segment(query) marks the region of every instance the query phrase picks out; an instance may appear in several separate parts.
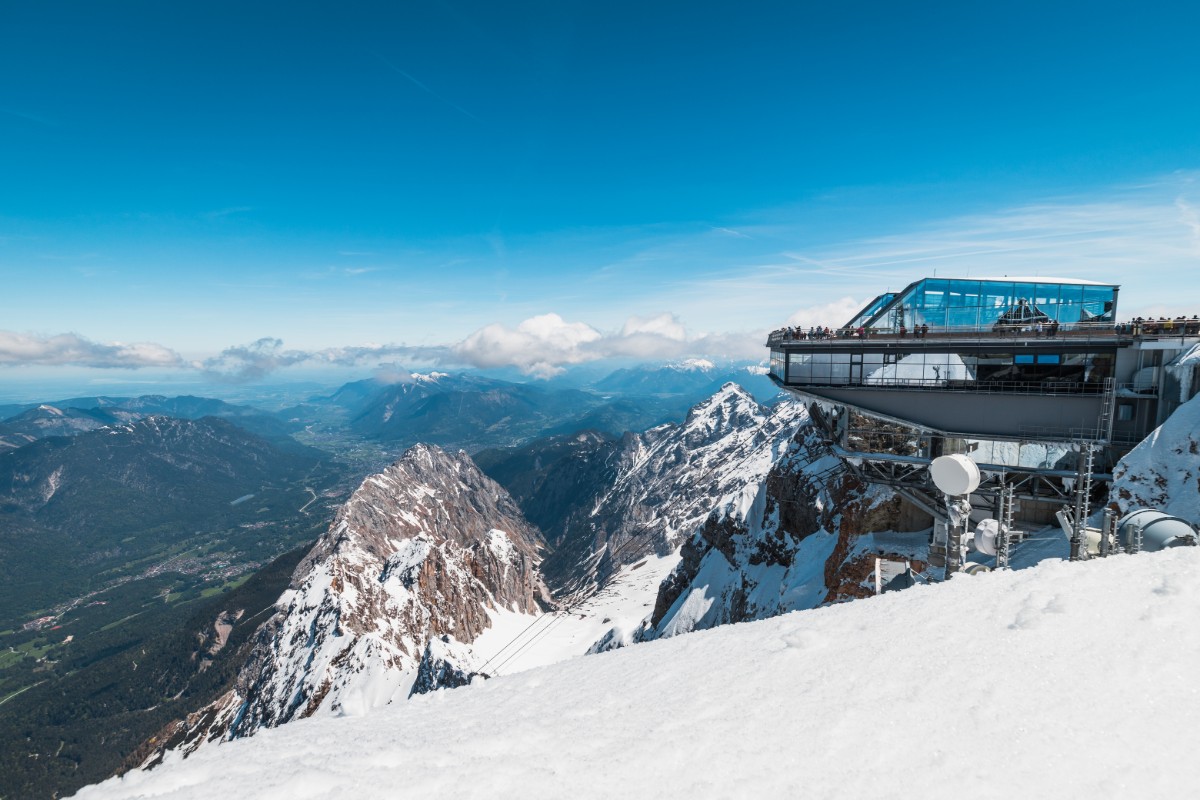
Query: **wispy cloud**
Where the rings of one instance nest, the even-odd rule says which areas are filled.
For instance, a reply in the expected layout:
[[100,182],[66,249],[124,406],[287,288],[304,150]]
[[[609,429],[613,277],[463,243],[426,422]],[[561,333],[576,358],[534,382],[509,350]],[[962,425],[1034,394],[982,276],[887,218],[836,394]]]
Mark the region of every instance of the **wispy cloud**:
[[191,364],[209,379],[224,382],[249,382],[261,379],[272,373],[290,366],[305,364],[317,366],[355,366],[372,363],[378,364],[383,359],[401,359],[421,363],[442,363],[450,354],[450,348],[438,346],[376,345],[330,348],[318,350],[285,349],[282,340],[274,337],[265,337],[249,344],[226,348],[220,355]]
[[252,211],[254,207],[246,206],[234,206],[206,212],[202,215],[205,219],[212,220],[222,219],[227,217]]
[[410,82],[415,86],[432,97],[463,115],[477,122],[480,120],[472,113],[441,95],[407,72],[396,66],[379,54],[374,53],[375,57],[384,65]]
[[404,370],[390,361],[397,360],[412,366],[497,368],[511,366],[539,379],[556,375],[568,366],[614,358],[654,360],[698,356],[753,358],[761,355],[763,337],[757,334],[690,334],[675,316],[667,313],[645,317],[629,317],[619,331],[604,332],[586,323],[566,320],[558,314],[550,313],[531,317],[513,327],[495,323],[479,329],[457,343],[442,345],[379,344],[311,350],[285,348],[282,339],[267,336],[252,343],[227,348],[217,356],[191,364],[209,379],[224,382],[251,382],[291,366],[365,366],[400,376]]
[[[1031,276],[1084,278],[1122,284],[1121,307],[1126,314],[1155,307],[1191,315],[1200,307],[1200,217],[1200,188],[1191,175],[1179,175],[1128,187],[1118,187],[1085,196],[1062,197],[981,213],[943,218],[883,235],[851,238],[836,242],[815,242],[799,222],[793,231],[773,220],[762,238],[782,247],[741,254],[741,261],[679,281],[670,291],[677,309],[690,318],[727,317],[776,314],[779,324],[799,309],[824,306],[847,296],[865,300],[886,289],[897,290],[917,279],[935,274],[965,277]],[[758,237],[753,224],[738,228]],[[785,308],[786,298],[795,298],[791,309]]]
[[0,113],[13,117],[33,122],[48,127],[57,127],[58,123],[51,119],[34,113],[6,107],[0,107]]
[[0,331],[0,365],[77,366],[99,368],[177,367],[183,365],[183,359],[171,349],[152,343],[98,343],[74,333],[69,333],[47,336]]
[[737,238],[749,239],[754,238],[738,230],[727,227],[718,226],[711,228],[714,232]]

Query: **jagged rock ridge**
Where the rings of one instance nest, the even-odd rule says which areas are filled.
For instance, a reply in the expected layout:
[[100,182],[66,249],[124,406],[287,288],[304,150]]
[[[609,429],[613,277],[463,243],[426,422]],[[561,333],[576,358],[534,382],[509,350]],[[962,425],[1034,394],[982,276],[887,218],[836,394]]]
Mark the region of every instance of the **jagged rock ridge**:
[[[368,477],[340,510],[330,528],[296,570],[290,587],[277,602],[275,616],[262,627],[235,689],[205,710],[161,733],[159,750],[176,749],[188,753],[205,741],[234,738],[325,710],[337,713],[359,713],[403,695],[425,656],[436,658],[454,650],[449,640],[468,644],[489,625],[488,609],[501,607],[531,615],[551,602],[538,571],[544,542],[503,488],[481,473],[465,453],[448,454],[433,446],[417,445],[384,472]],[[447,636],[446,645],[430,649],[430,641]]]
[[844,574],[858,566],[855,556],[856,539],[864,533],[897,528],[900,501],[889,489],[865,486],[850,473],[828,447],[812,416],[806,412],[783,456],[773,463],[749,504],[715,508],[696,533],[681,546],[681,561],[662,586],[648,625],[640,638],[668,636],[723,624],[763,618],[840,599],[857,588]]
[[632,564],[649,554],[664,556],[674,553],[683,539],[691,535],[715,508],[741,507],[750,503],[772,464],[787,450],[789,440],[807,412],[802,404],[785,399],[770,407],[760,404],[739,385],[727,382],[717,393],[691,410],[683,424],[659,426],[641,434],[626,434],[611,459],[611,483],[596,495],[588,508],[580,509],[566,523],[566,549],[574,548],[574,560],[554,576],[556,585],[575,592],[592,590],[623,565]]

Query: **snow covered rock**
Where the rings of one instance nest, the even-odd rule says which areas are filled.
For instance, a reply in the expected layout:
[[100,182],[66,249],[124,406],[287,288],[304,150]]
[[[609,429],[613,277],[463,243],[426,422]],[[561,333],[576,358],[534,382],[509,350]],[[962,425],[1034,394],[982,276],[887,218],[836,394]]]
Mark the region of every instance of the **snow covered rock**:
[[488,677],[482,671],[479,660],[474,654],[469,646],[461,644],[447,635],[428,640],[410,695],[423,694],[445,688],[456,688],[468,685],[477,677]]
[[589,538],[590,557],[577,563],[573,577],[576,588],[599,585],[622,566],[634,563],[647,555],[669,556],[702,525],[714,508],[742,508],[752,503],[760,484],[777,458],[787,450],[789,440],[806,412],[800,403],[784,399],[771,408],[761,405],[740,385],[727,382],[717,393],[692,409],[682,425],[664,425],[640,434],[628,434],[623,442],[614,481],[577,525]]
[[425,663],[429,686],[456,681],[447,663],[470,664],[465,647],[490,625],[489,610],[500,609],[526,614],[537,613],[551,602],[538,571],[543,545],[540,533],[527,523],[505,490],[481,473],[465,453],[448,454],[433,446],[417,445],[381,474],[369,476],[340,510],[330,528],[295,571],[290,588],[277,600],[275,616],[262,627],[235,689],[193,719],[159,735],[166,748],[181,747],[186,753],[205,740],[236,738],[322,711],[352,716],[408,695],[414,673]]
[[[857,566],[855,541],[861,534],[895,527],[899,500],[890,490],[862,485],[829,449],[808,411],[803,409],[795,435],[758,480],[748,484],[738,502],[717,505],[696,533],[683,544],[680,562],[661,587],[645,638],[669,636],[718,625],[768,617],[794,610],[810,608],[842,597],[843,566]],[[859,581],[850,581],[852,595]]]
[[1110,503],[1122,514],[1140,508],[1150,508],[1183,518],[1193,523],[1200,523],[1200,394],[1178,408],[1164,423],[1118,462],[1113,472],[1113,482],[1110,492]]

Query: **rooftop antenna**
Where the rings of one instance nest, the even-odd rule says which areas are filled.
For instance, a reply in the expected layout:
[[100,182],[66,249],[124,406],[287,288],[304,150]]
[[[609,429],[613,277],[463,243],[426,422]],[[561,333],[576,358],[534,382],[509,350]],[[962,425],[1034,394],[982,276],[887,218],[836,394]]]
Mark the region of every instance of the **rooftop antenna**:
[[939,551],[945,558],[945,575],[947,579],[963,569],[966,560],[967,538],[971,509],[969,497],[978,488],[981,478],[978,466],[965,455],[955,454],[935,458],[930,465],[930,475],[936,487],[943,493],[947,510],[947,519],[935,521],[932,551]]

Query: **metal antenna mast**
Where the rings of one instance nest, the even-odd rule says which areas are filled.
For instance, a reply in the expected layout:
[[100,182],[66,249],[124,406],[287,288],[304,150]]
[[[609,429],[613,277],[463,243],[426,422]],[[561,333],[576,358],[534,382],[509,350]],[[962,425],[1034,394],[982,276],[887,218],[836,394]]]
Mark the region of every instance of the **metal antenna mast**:
[[1091,441],[1084,441],[1080,445],[1078,477],[1076,481],[1076,487],[1072,532],[1070,546],[1070,561],[1086,560],[1088,556],[1086,538],[1087,521],[1090,511],[1090,498],[1094,468],[1094,449]]

